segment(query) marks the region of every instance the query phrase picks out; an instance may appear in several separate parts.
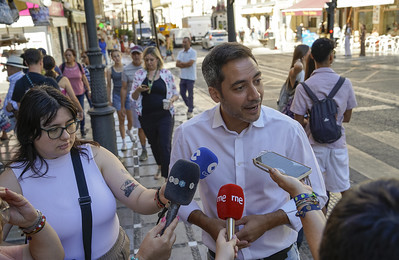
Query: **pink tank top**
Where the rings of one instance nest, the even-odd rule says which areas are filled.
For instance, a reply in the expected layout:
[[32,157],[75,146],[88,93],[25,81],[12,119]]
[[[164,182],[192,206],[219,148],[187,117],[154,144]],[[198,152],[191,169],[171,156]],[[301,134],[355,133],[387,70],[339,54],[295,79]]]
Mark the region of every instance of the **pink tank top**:
[[84,94],[85,91],[84,86],[82,79],[82,75],[83,75],[77,64],[76,62],[74,67],[67,67],[66,64],[63,72],[63,76],[67,77],[69,80],[74,91],[75,95],[80,95]]

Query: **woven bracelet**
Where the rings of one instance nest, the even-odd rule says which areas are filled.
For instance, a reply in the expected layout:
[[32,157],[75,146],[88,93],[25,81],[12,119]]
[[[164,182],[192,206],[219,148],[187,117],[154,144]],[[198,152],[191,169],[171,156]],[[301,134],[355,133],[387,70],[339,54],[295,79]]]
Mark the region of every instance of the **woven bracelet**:
[[314,210],[319,210],[321,209],[319,204],[309,204],[305,205],[301,210],[298,210],[298,212],[296,214],[297,217],[301,217],[304,218],[306,214],[306,212],[308,212]]
[[35,234],[42,230],[44,228],[46,221],[46,217],[39,211],[41,210],[37,210],[38,215],[38,219],[36,223],[33,225],[27,228],[20,228],[23,233],[30,236],[31,235]]
[[167,205],[165,204],[161,201],[159,196],[159,192],[161,188],[162,187],[159,187],[156,192],[154,198],[154,199],[156,202],[159,208],[163,208]]

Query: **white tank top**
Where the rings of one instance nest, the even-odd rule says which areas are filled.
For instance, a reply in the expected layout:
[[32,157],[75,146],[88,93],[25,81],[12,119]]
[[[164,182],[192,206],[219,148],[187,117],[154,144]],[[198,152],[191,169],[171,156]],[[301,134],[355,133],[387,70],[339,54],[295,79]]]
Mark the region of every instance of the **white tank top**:
[[[79,196],[72,161],[69,153],[56,159],[50,160],[46,160],[49,166],[47,174],[43,177],[37,178],[26,178],[33,174],[30,170],[23,174],[23,181],[19,181],[23,194],[31,203],[36,208],[42,211],[45,216],[60,238],[65,251],[65,259],[71,260],[74,259],[79,260],[84,259],[84,254],[81,221],[81,211],[78,200]],[[90,160],[81,155],[81,159],[88,188],[92,202],[91,206],[93,222],[92,239],[92,259],[97,259],[109,251],[116,241],[119,233],[119,222],[116,212],[116,200],[104,179],[94,160],[90,145],[83,145],[87,150]],[[14,173],[18,179],[23,168],[13,168]]]

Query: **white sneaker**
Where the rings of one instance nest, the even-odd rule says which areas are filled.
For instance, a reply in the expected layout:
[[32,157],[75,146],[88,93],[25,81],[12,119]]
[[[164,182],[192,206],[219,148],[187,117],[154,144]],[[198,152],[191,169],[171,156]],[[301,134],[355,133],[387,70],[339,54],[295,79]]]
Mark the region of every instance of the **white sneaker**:
[[127,128],[126,133],[130,138],[131,142],[135,143],[137,141],[135,137],[131,131],[132,130],[128,130]]
[[126,151],[127,150],[127,146],[126,143],[123,143],[121,149],[121,151]]

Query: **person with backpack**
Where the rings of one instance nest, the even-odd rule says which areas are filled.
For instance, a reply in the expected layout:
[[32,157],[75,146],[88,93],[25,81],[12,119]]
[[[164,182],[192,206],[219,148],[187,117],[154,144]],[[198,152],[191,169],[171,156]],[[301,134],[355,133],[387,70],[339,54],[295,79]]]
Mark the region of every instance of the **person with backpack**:
[[[350,188],[349,171],[349,161],[344,128],[341,123],[350,121],[352,113],[352,109],[356,107],[357,103],[353,88],[350,80],[341,77],[331,69],[331,65],[334,59],[334,42],[326,38],[320,38],[315,41],[311,48],[311,55],[315,62],[315,69],[310,78],[297,86],[293,101],[291,107],[291,111],[295,114],[294,118],[304,127],[308,134],[310,143],[317,159],[325,180],[326,190],[329,192],[339,192],[342,194]],[[305,119],[305,115],[308,115],[308,119]]]
[[[84,112],[84,103],[85,85],[89,93],[89,97],[91,94],[91,89],[82,66],[80,63],[76,62],[76,51],[69,48],[64,53],[66,61],[59,66],[64,76],[68,78],[71,84],[74,91],[75,95],[79,101]],[[83,112],[83,118],[80,122],[81,137],[84,138],[86,137],[85,120],[85,116]]]

